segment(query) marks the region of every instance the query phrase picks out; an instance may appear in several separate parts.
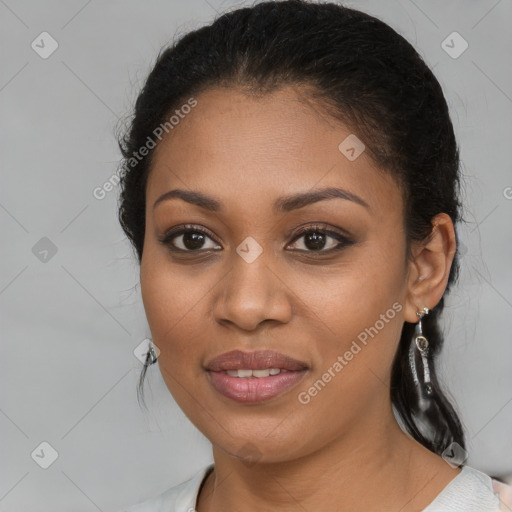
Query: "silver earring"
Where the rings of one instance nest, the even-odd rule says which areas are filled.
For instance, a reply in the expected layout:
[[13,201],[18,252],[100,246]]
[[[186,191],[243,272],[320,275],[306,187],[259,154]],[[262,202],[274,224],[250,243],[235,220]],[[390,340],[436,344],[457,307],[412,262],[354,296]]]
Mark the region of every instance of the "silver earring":
[[157,362],[157,357],[158,357],[154,348],[153,341],[149,339],[149,347],[148,351],[146,355],[146,359],[144,364],[145,366],[149,366]]
[[417,349],[420,354],[423,368],[423,377],[421,383],[415,363],[415,358],[412,359],[414,379],[417,385],[422,386],[427,395],[431,395],[433,391],[433,387],[430,378],[430,372],[428,362],[429,341],[427,339],[424,335],[422,329],[422,318],[429,313],[429,308],[424,307],[422,311],[416,313],[419,318],[419,320],[416,326],[414,336],[414,341]]

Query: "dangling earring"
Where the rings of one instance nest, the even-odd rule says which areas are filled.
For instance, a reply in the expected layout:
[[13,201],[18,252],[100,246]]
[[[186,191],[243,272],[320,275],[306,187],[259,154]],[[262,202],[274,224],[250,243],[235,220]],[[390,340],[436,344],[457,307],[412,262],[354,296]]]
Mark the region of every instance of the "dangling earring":
[[[408,422],[412,428],[418,432],[435,447],[440,447],[442,451],[453,442],[453,428],[446,414],[446,409],[434,383],[435,382],[434,365],[430,370],[428,357],[432,350],[432,346],[423,333],[423,317],[429,313],[429,309],[425,307],[416,313],[419,319],[409,343],[408,352],[411,375],[414,385],[407,385],[405,400],[411,399],[409,403],[411,418]],[[405,382],[409,384],[408,375]]]
[[420,385],[420,379],[418,378],[418,374],[415,363],[413,367],[413,374],[415,374],[415,380],[417,384],[423,387],[427,395],[431,395],[433,391],[433,387],[430,378],[430,373],[427,356],[428,356],[429,343],[427,339],[423,334],[422,325],[422,318],[429,313],[429,308],[424,307],[422,311],[416,313],[419,318],[419,320],[416,326],[414,336],[414,341],[417,349],[420,353],[423,367],[423,381]]
[[158,357],[154,347],[153,342],[152,340],[149,340],[149,346],[144,365],[149,366],[157,362],[157,357]]

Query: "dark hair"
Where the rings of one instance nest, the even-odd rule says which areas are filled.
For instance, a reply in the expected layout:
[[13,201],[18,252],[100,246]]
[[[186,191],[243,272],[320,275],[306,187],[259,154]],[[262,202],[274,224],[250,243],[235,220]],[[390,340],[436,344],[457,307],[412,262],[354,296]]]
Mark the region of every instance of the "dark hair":
[[[121,186],[119,219],[141,262],[145,227],[145,191],[153,151],[134,160],[134,156],[154,134],[155,128],[165,123],[176,108],[211,87],[238,87],[252,94],[264,94],[286,86],[297,86],[327,114],[349,126],[365,143],[366,151],[382,171],[391,173],[403,193],[408,256],[412,241],[426,241],[433,230],[431,222],[436,214],[443,212],[449,215],[455,225],[460,220],[459,185],[459,153],[447,105],[439,82],[414,48],[387,24],[365,13],[333,3],[314,4],[303,0],[263,2],[220,15],[212,24],[186,34],[171,46],[162,50],[136,102],[134,114],[129,128],[118,140],[123,157],[120,169]],[[444,303],[444,296],[423,322],[423,330],[430,343],[429,362],[434,391],[427,410],[414,382],[409,361],[409,352],[415,324],[405,322],[392,370],[390,391],[392,403],[406,430],[419,442],[439,455],[454,441],[464,448],[464,432],[457,414],[441,390],[435,375],[435,359],[443,344],[443,338],[438,322]],[[458,275],[458,258],[456,253],[449,275],[447,291]],[[146,369],[145,365],[140,378],[140,392]]]

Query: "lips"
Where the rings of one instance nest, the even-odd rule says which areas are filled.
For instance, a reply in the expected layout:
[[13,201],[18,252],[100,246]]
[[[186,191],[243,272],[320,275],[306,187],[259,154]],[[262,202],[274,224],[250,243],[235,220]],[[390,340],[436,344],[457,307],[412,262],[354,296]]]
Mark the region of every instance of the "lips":
[[245,352],[237,350],[225,353],[209,361],[206,366],[206,370],[217,372],[240,370],[251,370],[278,369],[292,371],[300,371],[307,368],[307,364],[280,353],[273,351],[269,351]]
[[209,361],[206,366],[210,382],[215,390],[224,396],[240,403],[252,403],[264,401],[280,395],[294,387],[306,374],[308,367],[306,363],[277,352],[272,351],[244,352],[236,350],[221,355]]

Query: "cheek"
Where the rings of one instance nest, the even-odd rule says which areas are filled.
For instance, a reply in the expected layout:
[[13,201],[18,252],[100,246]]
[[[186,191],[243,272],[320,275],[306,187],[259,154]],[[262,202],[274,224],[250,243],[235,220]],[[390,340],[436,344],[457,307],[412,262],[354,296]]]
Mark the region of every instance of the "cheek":
[[385,313],[396,301],[402,302],[404,292],[405,278],[404,274],[406,270],[402,256],[401,242],[398,238],[389,241],[376,239],[369,240],[349,259],[344,260],[344,264],[335,270],[308,290],[305,285],[303,291],[307,301],[317,309],[321,318],[325,317],[329,323],[334,323],[341,334],[347,334],[347,329],[342,325],[363,329],[376,321],[381,313]]
[[317,315],[329,329],[326,333],[332,342],[323,343],[319,339],[319,346],[321,365],[315,370],[315,377],[319,376],[333,366],[339,355],[343,358],[343,378],[334,379],[346,389],[371,387],[367,377],[386,380],[390,372],[393,358],[398,344],[403,323],[403,308],[405,285],[402,251],[403,242],[397,237],[394,239],[373,241],[361,249],[361,253],[350,264],[336,272],[336,277],[322,281],[321,294],[309,293],[307,301],[314,306]]
[[[159,347],[161,354],[159,359],[173,361],[181,351],[186,357],[185,346],[185,340],[190,341],[190,337],[186,337],[184,333],[190,326],[192,318],[198,315],[193,306],[199,301],[196,297],[200,291],[194,289],[191,281],[185,277],[184,273],[173,271],[169,263],[158,251],[149,246],[143,254],[140,270],[141,293],[146,315],[154,343]],[[172,358],[167,357],[170,353],[174,354]]]
[[158,365],[163,379],[169,391],[180,407],[189,417],[194,408],[194,401],[186,390],[191,388],[188,384],[199,378],[204,377],[197,356],[200,352],[199,344],[201,327],[196,319],[203,318],[204,312],[199,311],[202,303],[200,298],[202,290],[194,288],[192,283],[200,280],[183,277],[183,272],[171,271],[171,266],[153,251],[149,250],[143,255],[140,272],[142,298],[153,341],[160,351]]

